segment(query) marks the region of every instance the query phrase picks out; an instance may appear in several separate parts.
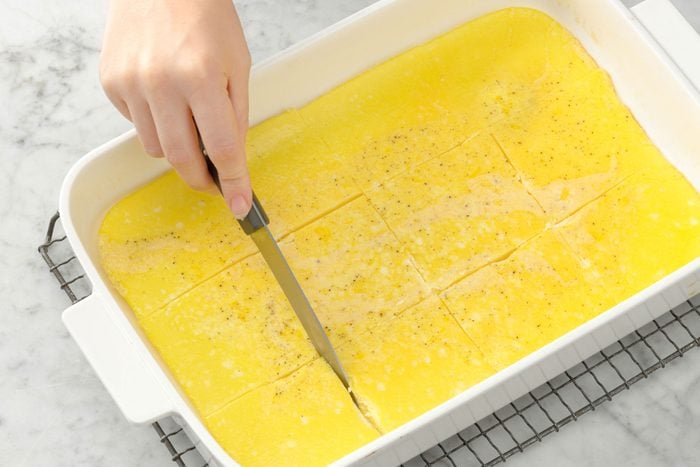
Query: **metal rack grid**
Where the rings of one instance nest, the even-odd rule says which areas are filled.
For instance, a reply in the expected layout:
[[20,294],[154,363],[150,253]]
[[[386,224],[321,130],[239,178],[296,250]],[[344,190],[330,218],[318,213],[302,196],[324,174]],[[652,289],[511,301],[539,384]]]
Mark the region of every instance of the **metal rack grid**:
[[[700,294],[672,310],[494,413],[405,463],[404,467],[443,466],[492,466],[500,463],[553,433],[597,407],[687,352],[700,345]],[[90,286],[63,235],[59,234],[60,225],[58,212],[51,218],[44,243],[37,250],[73,304],[90,294]],[[207,465],[181,427],[171,417],[152,423],[154,428],[174,463],[181,467],[206,467]]]

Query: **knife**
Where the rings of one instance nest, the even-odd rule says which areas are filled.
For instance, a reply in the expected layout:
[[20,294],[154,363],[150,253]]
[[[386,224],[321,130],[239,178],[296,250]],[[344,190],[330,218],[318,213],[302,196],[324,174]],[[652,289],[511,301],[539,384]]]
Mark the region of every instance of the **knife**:
[[[269,228],[269,219],[262,206],[253,192],[252,207],[246,217],[237,221],[246,234],[253,240],[283,291],[286,297],[318,353],[325,359],[345,386],[348,391],[350,391],[349,379],[325,331],[278,245]],[[217,169],[209,158],[198,131],[200,148],[205,158],[209,172],[221,192],[221,187]]]

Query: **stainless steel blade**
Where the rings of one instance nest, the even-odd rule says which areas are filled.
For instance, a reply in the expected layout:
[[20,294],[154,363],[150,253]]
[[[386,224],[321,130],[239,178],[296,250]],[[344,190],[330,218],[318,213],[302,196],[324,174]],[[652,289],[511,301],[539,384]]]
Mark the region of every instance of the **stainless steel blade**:
[[[349,380],[325,331],[313,310],[307,298],[282,253],[268,226],[269,220],[254,192],[250,213],[243,219],[238,219],[239,224],[246,234],[252,238],[283,291],[315,348],[331,367],[349,392],[355,404],[360,407],[350,388]],[[206,162],[208,170],[220,191],[221,185],[216,167],[209,157],[198,129],[197,130],[199,145]]]
[[261,228],[250,234],[252,238],[282,289],[301,323],[317,351],[330,365],[346,387],[350,388],[348,378],[326,334],[324,329],[313,310],[306,296],[283,255],[268,226]]

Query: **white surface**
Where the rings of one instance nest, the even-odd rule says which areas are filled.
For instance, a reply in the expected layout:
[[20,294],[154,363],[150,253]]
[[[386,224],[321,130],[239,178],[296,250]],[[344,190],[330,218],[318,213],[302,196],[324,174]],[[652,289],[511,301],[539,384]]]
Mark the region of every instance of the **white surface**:
[[[1,179],[0,194],[3,224],[0,241],[0,296],[7,297],[0,318],[0,457],[5,465],[172,465],[150,429],[127,426],[58,320],[58,313],[67,302],[48,275],[33,248],[40,242],[46,220],[55,208],[57,188],[68,166],[82,153],[128,128],[109,107],[97,87],[95,70],[102,12],[90,2],[22,2],[0,3],[0,100],[6,107],[0,118]],[[611,403],[513,460],[517,462],[588,462],[599,464],[634,461],[638,465],[688,465],[698,460],[698,449],[681,433],[693,424],[692,415],[700,416],[697,399],[692,396],[700,381],[697,365],[683,359],[622,396],[626,407]],[[240,2],[256,59],[364,5],[360,2]],[[655,406],[647,407],[666,391],[671,396]],[[697,2],[686,3],[697,12]]]

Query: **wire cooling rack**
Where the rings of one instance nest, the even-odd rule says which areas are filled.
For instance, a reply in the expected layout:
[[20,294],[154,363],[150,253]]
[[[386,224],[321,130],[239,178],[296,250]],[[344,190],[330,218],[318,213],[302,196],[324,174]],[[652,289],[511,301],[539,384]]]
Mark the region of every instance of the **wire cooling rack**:
[[[700,345],[700,295],[665,314],[508,405],[405,463],[404,467],[444,466],[463,467],[496,465],[548,436],[597,407],[687,352]],[[64,235],[60,233],[59,215],[55,214],[50,220],[45,240],[38,250],[62,289],[74,304],[90,294],[91,289]],[[153,423],[153,427],[174,463],[181,467],[206,467],[207,465],[181,427],[171,417]]]

